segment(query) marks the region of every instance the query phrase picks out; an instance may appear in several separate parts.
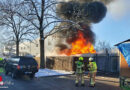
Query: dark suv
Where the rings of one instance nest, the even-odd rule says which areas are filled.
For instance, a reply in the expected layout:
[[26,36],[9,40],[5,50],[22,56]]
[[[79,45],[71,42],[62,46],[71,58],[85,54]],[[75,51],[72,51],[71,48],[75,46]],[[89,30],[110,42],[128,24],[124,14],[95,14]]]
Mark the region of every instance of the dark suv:
[[28,57],[19,56],[10,58],[6,61],[5,68],[5,72],[6,76],[10,71],[11,73],[12,78],[15,78],[20,75],[29,75],[31,79],[32,78],[33,78],[36,72],[38,72],[38,65],[35,59],[31,57]]

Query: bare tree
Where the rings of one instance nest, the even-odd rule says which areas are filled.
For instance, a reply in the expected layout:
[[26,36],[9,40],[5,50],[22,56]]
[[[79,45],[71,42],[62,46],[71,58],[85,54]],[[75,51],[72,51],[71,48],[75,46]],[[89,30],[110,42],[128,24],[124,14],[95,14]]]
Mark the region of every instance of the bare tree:
[[[40,66],[41,68],[45,68],[45,64],[44,57],[45,59],[44,52],[44,41],[46,38],[46,37],[55,33],[62,29],[71,26],[69,27],[73,26],[76,27],[75,31],[80,29],[82,32],[86,32],[83,34],[86,35],[85,33],[87,33],[88,36],[92,37],[92,41],[91,39],[90,41],[94,42],[93,37],[94,35],[92,31],[90,29],[89,31],[91,32],[86,31],[86,29],[88,30],[90,22],[91,23],[97,23],[103,19],[103,18],[106,14],[107,9],[106,8],[103,4],[99,2],[89,3],[82,4],[82,6],[78,1],[78,3],[72,0],[72,3],[71,1],[66,3],[67,2],[56,2],[60,0],[23,0],[19,6],[23,7],[17,12],[20,16],[26,20],[34,26],[36,27],[39,32],[40,40]],[[70,23],[68,24],[63,24],[67,26],[55,27],[61,23],[61,22]],[[57,9],[56,8],[59,3],[63,3],[57,7],[59,7],[59,10]],[[59,11],[57,14],[57,10]],[[85,0],[86,2],[88,1],[86,0]],[[88,34],[91,33],[91,35]],[[25,13],[20,13],[23,12]],[[87,21],[87,26],[86,24]],[[58,16],[60,17],[57,17]]]
[[26,40],[24,39],[28,40],[28,38],[33,37],[31,36],[35,34],[34,30],[35,30],[34,26],[33,28],[32,25],[25,20],[16,13],[20,8],[18,5],[19,4],[19,0],[3,0],[3,1],[1,0],[0,3],[0,25],[2,26],[6,26],[3,28],[6,28],[5,34],[6,32],[6,37],[10,38],[8,39],[14,41],[15,41],[16,45],[16,55],[19,55],[19,43],[24,40]]
[[[67,26],[56,27],[58,26],[60,22],[67,22],[72,24],[76,24],[72,21],[68,20],[62,20],[61,18],[57,17],[56,12],[56,5],[60,2],[56,2],[56,0],[23,0],[25,1],[21,2],[21,7],[24,7],[16,13],[20,14],[19,15],[29,22],[38,29],[36,30],[39,31],[40,41],[40,66],[41,68],[45,68],[45,55],[44,48],[45,50],[44,43],[45,39],[50,35],[51,35],[57,32],[62,29],[67,28],[69,27]],[[23,11],[24,12],[24,16],[23,13],[20,13]]]
[[99,51],[101,50],[105,52],[104,53],[108,54],[110,52],[111,48],[110,44],[105,41],[98,41],[96,46],[96,50]]

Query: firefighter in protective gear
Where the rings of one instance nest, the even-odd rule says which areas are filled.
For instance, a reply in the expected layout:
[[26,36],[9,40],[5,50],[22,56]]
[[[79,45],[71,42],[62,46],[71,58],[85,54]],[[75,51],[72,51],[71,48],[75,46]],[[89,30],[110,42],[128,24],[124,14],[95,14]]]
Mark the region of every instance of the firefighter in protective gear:
[[0,61],[2,61],[4,59],[0,57]]
[[0,57],[0,67],[3,67],[4,63],[4,59]]
[[75,75],[76,73],[76,77],[75,84],[77,88],[79,83],[79,78],[81,81],[81,86],[84,86],[84,63],[83,62],[84,58],[83,57],[79,57],[79,60],[75,62],[76,66],[76,70]]
[[95,79],[97,71],[97,65],[95,61],[94,61],[92,57],[90,57],[89,60],[88,68],[89,70],[89,74],[90,80],[89,85],[93,87],[95,86]]

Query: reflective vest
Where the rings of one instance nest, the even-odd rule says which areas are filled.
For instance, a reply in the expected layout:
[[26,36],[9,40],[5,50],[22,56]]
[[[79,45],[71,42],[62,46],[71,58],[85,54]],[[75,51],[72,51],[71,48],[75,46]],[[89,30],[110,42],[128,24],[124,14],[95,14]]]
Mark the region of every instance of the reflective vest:
[[2,59],[4,58],[0,58],[0,61],[4,60]]
[[88,67],[89,71],[94,72],[98,71],[97,70],[97,66],[96,62],[89,62],[89,66],[88,64],[89,68]]

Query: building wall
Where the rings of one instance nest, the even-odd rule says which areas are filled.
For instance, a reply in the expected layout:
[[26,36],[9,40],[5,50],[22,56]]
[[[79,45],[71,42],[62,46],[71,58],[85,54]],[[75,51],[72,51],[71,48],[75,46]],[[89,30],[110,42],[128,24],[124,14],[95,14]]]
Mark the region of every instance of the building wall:
[[29,53],[30,45],[29,47],[29,42],[24,42],[20,44],[19,47],[19,55],[22,56],[27,55]]
[[48,36],[45,40],[45,56],[57,56],[57,52],[55,51],[57,51],[55,45],[56,47],[57,42],[59,42],[59,38],[57,34],[53,34],[55,35]]
[[120,76],[127,77],[129,77],[130,79],[130,67],[128,67],[128,65],[123,55],[120,53],[120,60],[121,58],[120,65]]
[[3,52],[4,53],[6,54],[9,53],[9,49],[8,51],[7,49],[4,45]]
[[41,56],[39,55],[40,53],[40,47],[39,38],[37,38],[37,39],[33,41],[30,45],[31,49],[30,50],[30,54],[35,56],[39,56],[37,55]]
[[14,45],[15,46],[11,46],[5,45],[3,48],[1,53],[3,53],[3,55],[9,57],[7,56],[14,55],[16,54],[16,46]]
[[[21,43],[19,47],[20,47],[20,51],[19,49],[20,52],[21,57],[22,56],[28,54],[30,54],[37,57],[40,57],[40,44],[39,40],[41,39],[38,38],[36,39],[31,42],[25,42]],[[52,36],[48,36],[45,40],[45,44],[44,42],[45,46],[45,56],[50,56],[55,54],[55,50],[54,46],[55,48],[55,43],[57,40],[55,36],[56,35],[50,35]]]
[[[36,39],[31,42],[23,42],[19,44],[19,55],[22,56],[29,54],[34,55],[32,56],[40,57],[40,45],[39,38]],[[55,48],[55,44],[58,38],[56,34],[49,36],[45,39],[45,56],[50,56],[56,54],[55,51],[54,46]],[[3,53],[8,54],[9,54],[9,50],[6,49],[7,46],[4,46],[3,51]],[[12,47],[13,51],[10,51],[15,54],[16,54],[16,45],[15,45],[13,46]]]
[[37,56],[40,52],[39,44],[40,46],[39,42],[39,38],[37,38],[37,39],[31,42],[24,42],[19,45],[19,55],[22,56],[29,54],[34,55],[32,56]]

